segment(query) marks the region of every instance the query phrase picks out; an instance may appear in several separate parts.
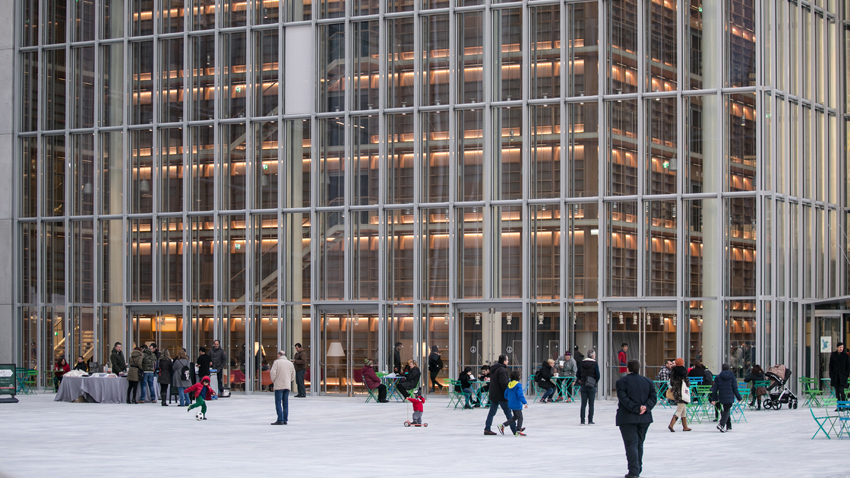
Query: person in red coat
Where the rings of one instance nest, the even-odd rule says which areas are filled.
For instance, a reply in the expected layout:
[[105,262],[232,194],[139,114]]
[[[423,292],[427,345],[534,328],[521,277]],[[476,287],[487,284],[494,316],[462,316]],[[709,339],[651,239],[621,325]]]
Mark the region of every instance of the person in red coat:
[[207,407],[205,401],[210,400],[217,394],[210,387],[210,376],[204,376],[201,381],[185,389],[185,394],[196,393],[196,402],[187,408],[187,412],[192,410],[194,408],[200,407],[203,415],[203,420],[206,420],[206,415]]
[[363,368],[361,370],[364,385],[370,390],[378,389],[378,402],[383,403],[388,403],[386,397],[387,393],[387,389],[386,385],[382,384],[375,371],[373,368],[373,362],[369,359],[365,359]]
[[421,418],[424,410],[424,406],[425,398],[421,394],[417,394],[413,397],[408,397],[407,400],[411,402],[414,410],[412,419],[411,423],[417,425],[421,425],[422,423]]
[[628,361],[627,356],[628,346],[625,342],[621,345],[621,349],[618,353],[619,371],[621,377],[625,376],[628,372],[627,363]]
[[53,381],[55,390],[58,390],[59,384],[60,384],[65,373],[70,372],[71,368],[64,357],[57,360],[57,361],[54,367],[54,377]]

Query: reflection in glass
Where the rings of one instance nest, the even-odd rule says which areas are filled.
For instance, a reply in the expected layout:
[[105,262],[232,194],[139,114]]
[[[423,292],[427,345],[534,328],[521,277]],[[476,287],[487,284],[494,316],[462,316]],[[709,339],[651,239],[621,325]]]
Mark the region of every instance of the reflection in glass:
[[424,291],[422,295],[425,300],[447,300],[449,296],[449,269],[450,265],[449,258],[450,236],[449,213],[447,208],[421,209],[422,261],[420,268],[423,275],[421,279],[421,286]]
[[183,84],[183,59],[184,45],[182,37],[175,39],[164,39],[160,40],[159,60],[160,92],[161,101],[159,114],[160,122],[182,122],[183,118],[184,91]]
[[388,75],[387,88],[387,106],[391,108],[413,106],[414,68],[414,29],[413,18],[395,18],[387,21],[388,37],[387,68]]
[[277,114],[280,89],[279,73],[281,68],[279,60],[279,33],[275,31],[260,31],[254,33],[255,46],[254,51],[254,74],[253,83],[255,100],[253,116],[271,116]]
[[135,42],[130,44],[131,82],[131,124],[147,124],[152,122],[153,116],[152,94],[153,90],[153,41],[146,42]]
[[424,16],[423,23],[424,46],[422,56],[422,76],[423,82],[422,97],[422,105],[433,105],[448,104],[450,87],[449,81],[450,67],[449,45],[450,41],[449,24],[449,14]]
[[129,276],[130,300],[134,302],[148,302],[152,300],[152,280],[153,264],[152,255],[153,239],[152,222],[150,218],[128,219],[129,229],[130,254],[129,261]]
[[19,171],[19,176],[20,180],[18,184],[19,204],[19,212],[21,217],[36,217],[39,215],[37,206],[38,202],[38,192],[37,188],[38,174],[38,137],[23,137],[20,142],[21,156]]
[[318,300],[340,300],[345,299],[345,244],[346,240],[345,227],[345,215],[341,210],[331,212],[318,212],[317,216],[319,224],[318,235],[318,282],[319,286],[318,295]]
[[220,36],[220,43],[222,50],[221,57],[223,61],[220,83],[222,95],[220,109],[220,118],[242,118],[246,116],[247,79],[246,75],[247,47],[245,33],[233,33]]
[[279,285],[278,276],[279,236],[277,214],[267,214],[252,216],[253,254],[253,271],[254,277],[251,282],[252,296],[254,301],[263,302],[276,302],[278,298],[278,291]]
[[[396,114],[387,116],[388,141],[387,150],[387,203],[412,203],[414,191],[414,114]],[[374,189],[377,193],[377,170],[368,177],[374,176],[374,180],[369,180],[370,190],[375,183]],[[377,144],[378,134],[376,121],[373,137]],[[377,148],[374,149],[375,158],[372,162],[377,163]],[[358,174],[361,183],[364,182],[363,173]],[[360,159],[361,164],[363,160],[362,153]],[[363,148],[358,143],[358,149]],[[361,201],[357,204],[365,204]]]
[[215,37],[211,35],[205,36],[193,36],[191,42],[190,62],[191,74],[189,80],[192,99],[190,120],[206,120],[214,118],[214,113],[216,93],[214,77],[215,71]]
[[726,198],[726,218],[728,226],[728,230],[726,234],[727,265],[724,269],[727,275],[726,280],[728,287],[727,293],[731,296],[754,296],[756,288],[756,227],[756,199],[749,197]]
[[160,167],[159,208],[160,212],[179,212],[183,210],[183,176],[184,172],[183,163],[183,128],[172,128],[159,131]]
[[560,262],[561,255],[560,246],[561,240],[560,211],[557,205],[531,206],[531,234],[532,252],[530,256],[531,263],[530,265],[532,280],[530,285],[532,297],[539,299],[556,299],[560,297],[560,277],[561,279]]
[[459,89],[457,97],[459,103],[475,103],[484,101],[483,88],[483,12],[466,12],[458,14],[458,27],[457,50],[459,57],[457,61],[457,84]]
[[669,201],[645,201],[646,252],[645,261],[645,295],[650,296],[676,296],[676,273],[678,261],[676,232],[677,232],[676,200]]
[[560,32],[561,28],[560,19],[560,5],[554,5],[531,8],[531,16],[532,40],[530,45],[532,62],[531,67],[531,98],[558,98],[560,94],[560,69],[561,65],[560,58]]
[[608,60],[610,67],[608,82],[608,94],[614,94],[633,93],[637,92],[637,56],[639,39],[637,30],[638,8],[636,0],[611,0],[608,24],[608,41],[609,45]]
[[607,202],[608,228],[607,261],[608,265],[608,295],[616,297],[637,297],[638,271],[638,232],[637,228],[638,214],[638,205],[636,201]]
[[380,95],[379,84],[379,35],[379,21],[365,21],[353,23],[355,42],[355,49],[352,68],[354,73],[352,84],[353,92],[353,110],[370,110],[378,108]]
[[636,195],[638,191],[638,165],[637,142],[638,124],[637,101],[633,100],[607,102],[607,108],[610,122],[609,139],[610,143],[611,159],[609,163],[608,194],[613,195]]
[[247,261],[248,247],[246,233],[247,224],[244,215],[221,216],[219,223],[219,239],[221,260],[219,264],[219,271],[220,277],[228,277],[228,281],[220,281],[220,293],[221,301],[243,303],[246,299],[248,277],[247,272]]
[[451,180],[449,160],[449,124],[450,112],[424,112],[421,117],[422,137],[422,143],[421,148],[422,152],[421,197],[420,202],[447,202],[449,198],[449,184]]
[[734,191],[754,191],[756,187],[757,161],[756,150],[757,118],[755,94],[727,95],[728,132],[729,136],[728,145],[728,152],[729,182],[727,190]]
[[65,129],[66,99],[66,50],[60,50],[46,50],[43,54],[45,60],[44,67],[44,104],[43,108],[44,118],[42,124],[44,129],[49,130]]
[[160,228],[159,265],[159,278],[157,282],[159,289],[160,299],[166,301],[183,301],[183,253],[185,245],[183,241],[183,218],[160,218]]
[[457,298],[483,298],[483,214],[477,206],[467,208],[457,208],[455,212],[457,247]]
[[522,98],[522,51],[523,47],[522,30],[523,16],[522,9],[501,9],[494,12],[493,26],[494,30],[494,56],[495,64],[493,70],[493,100],[498,101],[509,101]]
[[532,123],[531,130],[531,142],[532,148],[530,152],[532,165],[530,169],[532,176],[531,182],[532,198],[555,198],[560,196],[561,188],[561,166],[560,129],[561,116],[560,107],[556,105],[530,106]]
[[678,169],[677,158],[677,134],[678,130],[677,111],[677,98],[653,98],[645,101],[646,122],[645,123],[647,156],[645,160],[646,170],[646,194],[675,194],[677,190],[677,173]]
[[189,233],[191,253],[189,264],[190,269],[189,300],[196,302],[212,302],[214,298],[214,280],[216,276],[214,257],[215,252],[214,227],[214,218],[210,216],[189,216],[189,222],[190,226]]
[[42,216],[62,216],[66,214],[65,203],[65,196],[66,178],[65,173],[66,153],[64,136],[45,136],[42,162],[43,166],[42,185],[43,205]]
[[130,134],[131,162],[131,181],[130,188],[131,192],[130,211],[134,213],[152,213],[153,186],[152,182],[153,152],[152,148],[153,134],[152,130],[132,130]]
[[94,97],[95,51],[94,47],[87,47],[72,49],[72,53],[74,64],[72,83],[73,105],[73,127],[78,128],[88,128],[94,126],[94,113],[95,99]]
[[461,110],[457,112],[458,142],[458,201],[474,201],[483,199],[483,135],[484,119],[482,110]]
[[568,33],[567,53],[568,69],[567,73],[568,91],[569,96],[588,96],[598,94],[599,49],[598,44],[599,26],[598,3],[594,1],[567,3]]
[[71,188],[72,194],[72,215],[92,215],[94,211],[94,136],[90,134],[71,135],[72,153],[70,171],[72,183]]
[[387,272],[385,279],[387,286],[386,294],[389,300],[409,300],[413,298],[414,278],[413,272],[414,264],[414,217],[411,210],[392,210],[386,212],[386,241],[388,253],[387,260]]
[[278,138],[278,122],[268,122],[266,123],[253,123],[252,127],[254,135],[253,145],[254,149],[252,170],[254,179],[253,189],[254,197],[251,207],[259,209],[273,209],[278,207],[278,153],[279,149]]
[[127,5],[130,9],[130,18],[131,24],[130,35],[135,36],[143,36],[154,34],[153,25],[154,0],[128,0]]
[[161,33],[178,33],[183,31],[184,23],[184,10],[185,0],[160,0],[161,15],[159,28]]
[[189,177],[189,211],[209,211],[214,209],[214,173],[215,169],[214,154],[215,143],[214,138],[215,131],[212,125],[207,126],[189,126],[189,139],[190,143],[187,173]]
[[522,160],[521,156],[523,127],[522,112],[521,107],[502,107],[494,110],[494,125],[497,138],[496,149],[493,156],[493,168],[494,190],[493,199],[522,199]]
[[220,146],[219,159],[220,163],[218,171],[219,175],[218,181],[220,194],[220,208],[234,210],[244,209],[246,204],[246,163],[247,157],[246,128],[244,124],[222,124],[220,134]]
[[319,56],[319,89],[318,93],[319,101],[318,107],[320,112],[338,111],[344,107],[345,85],[345,24],[328,24],[319,26],[319,37],[320,41]]
[[345,202],[345,168],[344,141],[345,130],[343,118],[323,118],[318,120],[320,140],[319,147],[319,196],[317,206],[342,206]]

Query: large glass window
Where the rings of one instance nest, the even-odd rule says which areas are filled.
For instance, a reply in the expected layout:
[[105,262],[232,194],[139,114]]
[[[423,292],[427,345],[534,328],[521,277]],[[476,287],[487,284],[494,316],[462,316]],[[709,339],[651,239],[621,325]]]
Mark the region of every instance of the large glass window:
[[596,203],[567,203],[567,217],[566,272],[562,277],[567,281],[567,298],[573,299],[598,298],[598,267],[596,259],[599,252],[599,209]]
[[483,298],[483,272],[484,250],[483,233],[484,229],[482,207],[470,207],[468,208],[457,208],[455,213],[457,230],[456,234],[457,262],[457,298]]
[[450,41],[449,18],[448,14],[427,16],[423,18],[423,41],[424,45],[422,57],[422,78],[423,82],[422,95],[422,105],[428,105],[449,104],[449,84],[450,66],[449,45]]
[[215,40],[213,35],[191,36],[190,66],[191,74],[189,78],[191,99],[190,120],[205,120],[212,119],[214,115],[216,92],[214,79],[215,67]]
[[66,57],[66,50],[45,50],[42,55],[44,62],[43,74],[45,75],[44,80],[43,105],[42,110],[44,115],[42,123],[43,130],[60,130],[65,128],[66,100],[66,76],[67,72]]
[[561,243],[560,210],[557,205],[531,206],[531,236],[532,248],[530,256],[530,267],[532,271],[531,293],[533,298],[540,299],[556,299],[560,297],[560,280],[562,276],[560,267],[561,251]]
[[105,126],[112,126],[121,125],[124,120],[123,116],[125,105],[123,88],[124,64],[124,47],[123,43],[102,45],[100,48],[99,69],[100,84],[99,89],[99,98],[92,100],[100,106],[100,125]]
[[160,241],[158,259],[159,278],[156,282],[159,288],[160,299],[164,301],[183,301],[183,255],[184,251],[183,232],[183,218],[161,218],[159,225],[160,234],[159,241]]
[[160,212],[182,212],[184,207],[183,202],[184,191],[183,184],[184,169],[183,164],[183,128],[172,128],[159,131],[160,166],[159,207]]
[[19,212],[21,217],[36,217],[39,215],[38,210],[38,194],[37,190],[38,172],[38,137],[25,137],[20,140],[21,157],[19,170],[21,179],[18,186],[19,202]]
[[345,244],[346,240],[345,223],[346,215],[341,211],[317,213],[319,225],[317,246],[319,255],[318,260],[318,300],[341,300],[345,298]]
[[[351,281],[353,288],[351,298],[362,300],[377,300],[379,295],[379,244],[380,240],[379,231],[380,215],[378,211],[371,210],[369,211],[351,211],[350,216],[352,248],[352,264],[354,273]],[[398,295],[407,295],[406,288],[411,287],[411,280],[407,280],[407,285],[399,283]],[[404,237],[394,245],[403,247]],[[405,282],[405,278],[402,274],[401,281]],[[411,249],[413,244],[408,244]]]
[[458,144],[457,174],[458,188],[458,201],[477,201],[483,199],[483,154],[484,140],[483,136],[484,124],[483,110],[461,110],[457,112]]
[[214,209],[214,176],[215,166],[214,162],[215,130],[212,125],[205,126],[190,126],[189,131],[190,147],[188,153],[188,162],[187,173],[190,178],[187,185],[190,189],[188,209],[192,211],[209,211]]
[[246,299],[248,278],[247,263],[248,265],[247,223],[244,215],[222,215],[218,221],[219,229],[220,258],[218,276],[228,278],[228,280],[219,280],[220,299],[223,302],[233,302],[244,303]]
[[493,26],[494,32],[494,58],[495,64],[493,70],[493,101],[509,101],[522,98],[522,80],[523,18],[523,12],[521,8],[515,9],[501,9],[494,12]]
[[634,0],[612,0],[610,4],[610,11],[608,21],[608,62],[610,66],[608,81],[608,94],[614,94],[633,93],[637,92],[637,75],[638,29],[638,2]]
[[757,227],[756,218],[756,198],[745,198],[730,198],[726,200],[726,215],[728,229],[726,235],[727,264],[726,269],[727,293],[732,297],[755,296],[756,290],[756,231]]
[[[379,119],[377,115],[351,117],[352,168],[354,179],[352,205],[368,205],[377,204],[379,200],[380,161],[379,156]],[[390,169],[387,173],[388,179],[397,185],[388,187],[388,202],[412,202],[413,174],[412,140],[413,114],[404,116],[396,115],[397,121],[390,122],[389,142],[388,147]],[[402,184],[407,186],[405,193],[400,193],[399,188]],[[402,133],[409,130],[409,134]]]
[[73,97],[73,128],[91,128],[94,124],[94,118],[95,102],[94,93],[95,71],[95,51],[94,47],[86,47],[84,48],[76,48],[71,50],[74,64],[72,81]]
[[278,298],[279,281],[278,276],[279,241],[278,218],[276,214],[252,215],[253,255],[253,277],[251,285],[252,291],[251,295],[254,301],[263,302],[276,302]]
[[420,189],[422,202],[447,202],[449,198],[449,184],[451,180],[450,163],[449,159],[450,147],[449,125],[450,113],[446,111],[422,113],[421,119],[422,135],[422,143],[421,184]]
[[668,201],[648,201],[644,203],[645,217],[645,234],[646,242],[645,247],[646,255],[644,261],[645,275],[644,286],[646,296],[676,296],[678,254],[677,253],[677,226],[676,201],[670,200]]
[[65,136],[45,136],[43,140],[42,173],[42,216],[62,216],[66,214],[65,201],[66,176],[65,171],[66,155]]
[[159,62],[160,94],[159,114],[160,122],[182,122],[184,115],[183,111],[184,99],[183,77],[184,51],[183,38],[160,40]]
[[522,199],[522,140],[523,130],[522,107],[503,107],[494,109],[493,123],[495,128],[496,143],[493,158],[493,199]]
[[130,300],[134,302],[148,302],[153,300],[153,257],[152,250],[154,246],[153,237],[153,224],[151,219],[139,218],[141,219],[129,219],[129,239],[130,243],[129,268]]
[[484,102],[483,80],[483,12],[467,12],[458,14],[457,21],[458,28],[457,51],[459,56],[457,62],[457,84],[459,89],[457,97],[460,103]]
[[72,149],[72,155],[70,163],[71,188],[71,195],[72,215],[92,215],[94,211],[94,135],[90,134],[71,135]]
[[409,300],[413,298],[414,278],[414,218],[412,210],[399,209],[386,212],[386,220],[387,268],[385,281],[387,285],[387,298],[391,300]]
[[246,128],[244,124],[222,124],[220,135],[220,161],[218,183],[221,209],[240,210],[246,208],[246,175],[247,147]]
[[608,228],[607,247],[608,277],[608,295],[616,297],[636,297],[638,290],[638,223],[638,203],[634,201],[607,202]]
[[532,165],[530,169],[531,176],[531,194],[533,198],[555,198],[560,196],[561,190],[561,143],[560,139],[561,129],[561,108],[557,105],[531,106],[531,161]]
[[607,102],[607,107],[609,122],[609,135],[611,159],[608,164],[608,195],[636,195],[638,191],[638,158],[637,145],[638,123],[637,100],[622,100]]
[[244,118],[247,114],[247,78],[246,74],[247,48],[245,33],[232,33],[219,36],[219,44],[221,48],[221,55],[222,63],[220,84],[222,94],[219,114],[221,118]]
[[131,91],[132,99],[130,120],[131,124],[147,124],[153,121],[153,105],[152,101],[153,89],[154,60],[153,55],[153,41],[135,42],[130,44]]
[[344,143],[345,131],[343,118],[324,118],[319,120],[319,133],[320,137],[319,150],[319,196],[317,206],[344,206],[345,186],[345,166]]
[[337,111],[344,107],[345,85],[345,24],[328,24],[319,26],[320,38],[319,60],[318,111],[322,112]]
[[391,108],[401,108],[409,106],[413,106],[414,70],[414,22],[412,17],[405,17],[401,18],[394,18],[387,21],[387,70],[388,74],[387,89],[387,106]]
[[380,101],[379,76],[380,65],[378,61],[380,44],[379,37],[379,21],[364,21],[351,24],[354,30],[355,46],[352,65],[354,77],[352,81],[353,94],[352,99],[354,110],[370,110],[377,109]]
[[254,150],[252,168],[254,180],[253,185],[254,197],[252,207],[258,209],[275,209],[278,205],[278,193],[279,189],[278,182],[278,160],[279,144],[278,140],[279,130],[277,122],[269,122],[252,124],[254,136],[253,144]]
[[675,194],[677,190],[677,149],[678,141],[677,98],[656,98],[645,101],[646,123],[645,121],[646,141],[645,165],[646,171],[646,194]]
[[153,165],[153,132],[149,130],[134,130],[130,132],[131,162],[131,181],[130,188],[131,192],[130,213],[152,213],[153,195],[152,175]]
[[34,131],[38,129],[38,120],[39,116],[38,111],[39,71],[38,52],[26,52],[21,54],[21,87],[19,91],[20,97],[21,118],[20,131]]
[[186,299],[195,302],[212,302],[214,298],[214,287],[216,275],[214,257],[215,257],[214,220],[213,216],[191,216],[189,220],[190,227],[189,232],[191,257],[189,263],[191,280],[189,289],[191,297]]
[[532,86],[531,97],[536,98],[558,98],[560,94],[561,65],[560,56],[560,33],[561,29],[559,5],[535,7],[531,9],[532,23],[532,41],[530,45],[532,62],[531,67],[531,81]]
[[426,300],[447,300],[449,295],[450,239],[449,210],[442,208],[421,210],[421,224],[420,228],[422,249],[420,272],[421,276],[422,298]]

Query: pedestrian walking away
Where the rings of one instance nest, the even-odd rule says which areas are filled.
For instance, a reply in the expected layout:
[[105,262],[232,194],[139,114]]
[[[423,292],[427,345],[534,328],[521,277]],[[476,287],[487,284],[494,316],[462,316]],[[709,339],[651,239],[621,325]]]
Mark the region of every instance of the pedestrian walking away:
[[309,355],[302,347],[301,343],[296,343],[295,346],[296,353],[293,358],[293,363],[296,373],[296,377],[297,393],[294,397],[301,398],[306,397],[305,376],[309,360]]
[[191,376],[189,368],[190,364],[185,349],[181,349],[178,353],[176,358],[172,364],[173,377],[172,382],[172,386],[176,388],[179,399],[178,406],[190,406],[190,401],[188,395],[185,390],[192,385],[191,380]]
[[214,340],[214,344],[209,353],[212,368],[216,370],[218,394],[222,396],[224,387],[223,372],[227,363],[226,358],[226,354],[220,345],[220,340]]
[[674,426],[679,418],[682,422],[683,431],[691,431],[692,429],[688,427],[687,418],[687,406],[690,402],[690,384],[683,358],[675,358],[675,365],[671,371],[667,390],[665,396],[676,403],[677,408],[668,426],[669,432],[675,432]]
[[503,397],[508,401],[508,405],[513,415],[511,419],[498,426],[501,433],[503,433],[506,426],[515,426],[516,430],[514,433],[515,436],[525,436],[523,424],[523,408],[528,408],[527,400],[524,395],[522,384],[520,382],[521,376],[520,372],[515,370],[511,372],[510,381]]
[[618,399],[618,407],[616,417],[616,424],[620,429],[625,448],[628,465],[628,472],[624,478],[638,478],[642,471],[642,464],[644,443],[648,429],[653,420],[651,412],[656,403],[656,393],[654,385],[649,379],[639,374],[640,362],[636,360],[632,360],[627,363],[628,374],[618,380],[615,385]]
[[443,368],[444,366],[439,349],[435,344],[431,349],[431,352],[429,356],[429,373],[431,389],[431,393],[435,393],[435,387],[439,387],[442,392],[443,385],[437,380],[437,377]]
[[585,425],[585,412],[587,408],[588,413],[587,418],[590,425],[594,425],[594,405],[598,382],[600,378],[600,373],[598,365],[596,361],[596,352],[590,348],[579,366],[576,377],[577,382],[580,386],[579,391],[581,399],[580,415],[581,425]]
[[[508,358],[505,354],[498,357],[498,362],[490,367],[490,377],[489,396],[490,404],[485,426],[484,435],[497,435],[491,429],[493,420],[500,407],[503,411],[508,422],[512,419],[512,414],[507,399],[505,399],[505,392],[509,383],[509,376],[507,370]],[[510,422],[510,428],[512,433],[516,433],[516,423]],[[503,429],[499,430],[503,433]]]
[[276,422],[271,423],[271,425],[287,425],[288,421],[288,399],[292,384],[296,378],[295,366],[286,358],[284,351],[279,351],[278,356],[270,370],[270,377],[273,382],[277,418]]
[[195,403],[187,408],[187,412],[190,412],[192,409],[200,407],[201,409],[201,417],[198,419],[207,420],[206,416],[207,408],[206,401],[210,400],[215,396],[215,392],[210,387],[210,376],[204,376],[201,381],[186,389],[186,393],[195,393],[196,395]]
[[162,406],[167,406],[166,400],[168,396],[168,387],[172,384],[173,364],[168,348],[162,352],[159,362],[159,371],[158,382],[160,386],[160,400]]
[[723,408],[717,429],[721,432],[732,431],[730,417],[732,406],[735,400],[741,401],[742,398],[738,390],[737,378],[734,372],[732,372],[730,364],[724,363],[722,366],[722,372],[717,377],[710,391],[711,405],[722,404]]

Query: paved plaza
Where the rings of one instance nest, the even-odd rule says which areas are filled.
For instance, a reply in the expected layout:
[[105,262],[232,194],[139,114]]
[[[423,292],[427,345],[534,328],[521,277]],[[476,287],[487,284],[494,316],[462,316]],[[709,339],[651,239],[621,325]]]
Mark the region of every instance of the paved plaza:
[[[210,402],[207,421],[199,422],[183,408],[156,404],[118,405],[53,402],[53,393],[22,396],[18,404],[0,404],[0,421],[2,425],[0,471],[14,478],[38,477],[201,476],[340,476],[363,477],[386,476],[530,476],[623,477],[627,467],[619,431],[614,425],[615,401],[597,401],[595,426],[579,426],[578,404],[531,404],[526,412],[527,437],[483,436],[484,410],[446,409],[447,397],[437,396],[426,402],[424,420],[430,427],[417,429],[402,427],[410,408],[403,403],[365,404],[362,397],[292,399],[288,426],[269,426],[275,417],[271,394],[242,395]],[[720,434],[710,422],[692,424],[695,431],[671,433],[666,429],[672,410],[656,408],[646,444],[643,477],[761,477],[848,477],[849,440],[810,439],[816,428],[807,407],[794,410],[747,412],[748,423],[734,423],[732,433]]]

